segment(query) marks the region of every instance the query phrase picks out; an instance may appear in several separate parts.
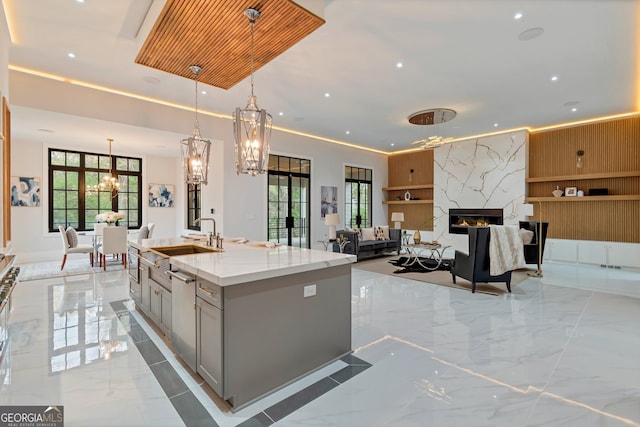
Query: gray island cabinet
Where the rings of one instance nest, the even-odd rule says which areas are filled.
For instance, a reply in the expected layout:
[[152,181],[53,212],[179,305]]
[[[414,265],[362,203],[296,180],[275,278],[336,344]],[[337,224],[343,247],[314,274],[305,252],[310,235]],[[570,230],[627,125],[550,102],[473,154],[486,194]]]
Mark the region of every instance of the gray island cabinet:
[[[173,293],[171,336],[166,326],[157,325],[170,338],[176,352],[234,411],[351,352],[351,264],[356,258],[350,255],[281,246],[269,249],[262,244],[226,244],[223,252],[197,253],[166,257],[159,255],[154,248],[195,245],[184,239],[163,239],[129,243],[132,248],[139,251],[139,260],[146,256],[151,261],[138,261],[141,266],[160,275],[162,268],[172,270],[170,287]],[[139,293],[133,283],[131,296],[135,299]],[[159,267],[159,261],[165,262],[165,267]]]

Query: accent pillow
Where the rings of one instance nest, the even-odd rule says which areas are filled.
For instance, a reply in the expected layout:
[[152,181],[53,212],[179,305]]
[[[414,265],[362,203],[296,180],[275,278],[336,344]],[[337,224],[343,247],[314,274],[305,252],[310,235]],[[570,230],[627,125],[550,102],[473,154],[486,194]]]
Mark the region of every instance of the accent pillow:
[[376,239],[379,240],[390,240],[389,230],[389,226],[379,226],[375,228],[376,235]]
[[77,233],[75,229],[69,226],[66,230],[67,238],[69,245],[70,248],[74,248],[78,246],[78,238]]
[[362,238],[363,241],[370,240],[376,240],[376,237],[375,232],[373,227],[369,227],[371,228],[361,228],[360,230]]
[[533,231],[521,228],[519,231],[520,236],[522,239],[523,244],[531,244],[534,236],[534,232]]

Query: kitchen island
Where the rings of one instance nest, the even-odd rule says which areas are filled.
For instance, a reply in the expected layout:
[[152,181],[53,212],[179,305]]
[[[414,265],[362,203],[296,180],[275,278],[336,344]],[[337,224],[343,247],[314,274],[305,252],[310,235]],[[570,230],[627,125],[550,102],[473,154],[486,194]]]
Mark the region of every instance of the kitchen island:
[[[351,264],[356,259],[352,255],[296,248],[286,246],[268,247],[266,242],[226,243],[222,252],[210,252],[207,247],[187,238],[144,240],[140,243],[130,240],[130,259],[134,261],[130,270],[131,293],[138,309],[150,318],[167,335],[177,355],[209,384],[215,392],[235,410],[301,377],[338,359],[351,351]],[[184,253],[175,257],[166,254]]]

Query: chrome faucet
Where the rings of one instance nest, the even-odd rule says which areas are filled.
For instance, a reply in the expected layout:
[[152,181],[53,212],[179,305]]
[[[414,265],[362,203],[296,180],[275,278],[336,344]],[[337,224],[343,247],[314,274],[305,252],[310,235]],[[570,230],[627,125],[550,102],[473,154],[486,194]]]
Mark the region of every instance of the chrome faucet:
[[203,221],[204,221],[208,220],[213,222],[213,232],[209,232],[208,234],[207,245],[212,247],[213,245],[213,237],[217,235],[216,232],[216,223],[214,218],[197,218],[194,223],[197,224]]

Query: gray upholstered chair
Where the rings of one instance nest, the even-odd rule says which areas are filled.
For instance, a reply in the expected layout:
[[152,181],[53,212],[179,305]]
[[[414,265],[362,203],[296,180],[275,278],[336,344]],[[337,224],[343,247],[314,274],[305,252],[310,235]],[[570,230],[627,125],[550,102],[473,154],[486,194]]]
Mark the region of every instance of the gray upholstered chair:
[[115,255],[122,255],[122,263],[126,268],[127,238],[127,227],[115,226],[110,227],[105,227],[103,231],[103,241],[102,246],[98,248],[99,261],[104,270],[106,271],[106,255],[110,254]]
[[70,226],[66,231],[63,226],[58,226],[59,231],[62,239],[63,247],[63,258],[60,270],[63,270],[67,259],[68,254],[89,253],[91,266],[93,266],[94,258],[94,250],[93,246],[87,245],[78,245],[78,241],[76,231]]
[[454,285],[456,282],[456,276],[461,277],[471,282],[472,286],[472,292],[475,293],[477,282],[485,283],[492,282],[505,282],[509,292],[511,292],[510,282],[511,282],[512,271],[508,271],[500,275],[494,276],[490,275],[490,260],[489,253],[490,227],[468,227],[469,241],[469,254],[456,250],[454,261],[450,269]]

